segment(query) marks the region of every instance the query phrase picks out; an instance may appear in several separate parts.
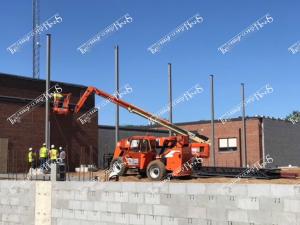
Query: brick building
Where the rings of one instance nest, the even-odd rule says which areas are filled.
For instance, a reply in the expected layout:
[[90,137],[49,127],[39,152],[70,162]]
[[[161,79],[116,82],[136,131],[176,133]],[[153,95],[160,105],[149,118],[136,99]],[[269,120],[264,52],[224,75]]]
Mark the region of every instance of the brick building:
[[[45,133],[45,104],[43,103],[33,108],[22,116],[20,122],[13,124],[7,119],[9,117],[28,104],[45,92],[45,80],[5,74],[0,74],[0,167],[0,173],[11,172],[24,172],[27,167],[27,152],[29,147],[33,147],[36,151],[44,141]],[[74,170],[80,163],[93,163],[97,164],[98,153],[97,148],[97,123],[98,121],[97,116],[92,118],[91,122],[83,126],[76,120],[81,114],[63,116],[55,115],[51,110],[50,117],[50,132],[51,134],[50,143],[59,146],[67,147],[67,159],[70,170]],[[74,107],[79,98],[84,92],[86,88],[85,86],[56,82],[51,82],[50,88],[57,84],[61,87],[63,93],[72,93],[71,100],[71,106]],[[82,112],[94,107],[94,96],[91,96],[88,100],[85,107]]]
[[[267,154],[274,160],[273,163],[267,163],[265,167],[288,166],[286,165],[300,166],[300,124],[292,124],[291,122],[262,117],[250,117],[246,119],[246,135],[247,157],[247,164],[251,165],[264,162],[263,159],[265,159]],[[241,153],[242,123],[241,118],[236,118],[230,120],[223,124],[219,121],[216,121],[215,126],[215,152],[216,166],[238,167],[242,167],[242,157]],[[202,134],[208,137],[211,135],[211,128],[210,121],[194,121],[196,122],[177,123],[177,125],[185,129]],[[105,132],[105,128],[99,125],[99,151],[102,151],[104,140],[100,133],[105,133],[106,148],[105,151],[113,153],[114,148],[114,127],[110,127],[109,131]],[[162,133],[161,128],[149,127],[139,127],[138,129],[145,129],[144,136],[150,129],[155,130],[150,134],[159,135],[168,135],[168,133]],[[139,134],[131,127],[126,128],[128,129],[123,128],[122,136],[127,137]],[[209,159],[204,159],[204,165],[212,165]],[[154,131],[159,128],[159,133]]]

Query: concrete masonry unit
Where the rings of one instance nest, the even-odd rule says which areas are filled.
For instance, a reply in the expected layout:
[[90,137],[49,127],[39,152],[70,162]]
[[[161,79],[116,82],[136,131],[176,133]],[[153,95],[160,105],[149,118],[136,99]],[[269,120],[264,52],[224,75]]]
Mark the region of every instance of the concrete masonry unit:
[[300,225],[300,185],[258,184],[231,184],[191,183],[149,182],[87,182],[11,181],[1,180],[0,185],[0,225],[114,225],[129,224],[182,225],[189,224],[214,225]]

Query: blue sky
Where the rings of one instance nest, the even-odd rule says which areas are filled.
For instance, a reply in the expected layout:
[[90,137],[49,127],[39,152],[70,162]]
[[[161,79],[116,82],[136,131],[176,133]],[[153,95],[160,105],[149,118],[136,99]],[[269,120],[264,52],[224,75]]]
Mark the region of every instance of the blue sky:
[[[97,87],[111,93],[114,89],[114,47],[117,43],[120,47],[120,87],[128,83],[134,90],[123,99],[150,112],[158,112],[168,103],[168,92],[167,65],[170,61],[173,66],[173,98],[182,96],[186,91],[198,83],[205,90],[191,99],[175,106],[173,121],[178,122],[192,121],[210,118],[209,85],[209,74],[215,74],[215,102],[216,118],[230,110],[240,102],[240,83],[245,82],[247,97],[266,84],[272,85],[274,92],[248,105],[246,110],[248,115],[264,115],[276,117],[283,117],[295,109],[299,109],[300,53],[291,54],[287,48],[300,39],[300,26],[299,1],[258,1],[217,0],[195,1],[184,1],[166,0],[162,1],[120,0],[103,1],[89,0],[84,1],[74,0],[41,0],[41,22],[58,13],[64,20],[49,30],[53,37],[52,79],[55,80]],[[32,46],[31,41],[24,44],[20,52],[12,55],[5,49],[31,30],[31,0],[11,0],[1,2],[1,16],[0,25],[2,32],[0,44],[0,71],[5,73],[32,76]],[[126,13],[134,20],[106,39],[93,46],[89,53],[82,55],[76,48]],[[146,49],[196,13],[203,17],[203,22],[186,31],[163,47],[159,53],[153,55]],[[267,13],[275,20],[241,41],[228,53],[223,55],[216,48],[225,43]],[[114,124],[114,106],[110,103],[99,112],[99,124]],[[147,121],[129,113],[125,110],[121,110],[120,124],[147,124]],[[45,32],[41,36],[41,78],[45,77]],[[97,105],[103,100],[98,96]],[[232,116],[240,116],[239,112]]]

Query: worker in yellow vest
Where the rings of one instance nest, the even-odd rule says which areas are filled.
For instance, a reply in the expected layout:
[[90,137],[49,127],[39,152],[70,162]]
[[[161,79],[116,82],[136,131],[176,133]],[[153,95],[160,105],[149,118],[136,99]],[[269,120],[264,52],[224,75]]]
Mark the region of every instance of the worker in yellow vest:
[[40,168],[43,169],[44,165],[46,162],[48,155],[48,150],[46,146],[46,143],[43,143],[43,146],[40,148],[39,153],[40,164]]
[[53,96],[54,101],[54,105],[55,107],[59,107],[60,103],[63,103],[61,102],[63,98],[63,95],[60,93],[54,93]]
[[59,153],[58,151],[55,147],[55,145],[51,145],[50,154],[51,163],[56,163],[57,161],[57,157],[58,159]]
[[35,153],[33,151],[32,147],[30,147],[28,153],[28,164],[30,168],[34,168],[35,160]]

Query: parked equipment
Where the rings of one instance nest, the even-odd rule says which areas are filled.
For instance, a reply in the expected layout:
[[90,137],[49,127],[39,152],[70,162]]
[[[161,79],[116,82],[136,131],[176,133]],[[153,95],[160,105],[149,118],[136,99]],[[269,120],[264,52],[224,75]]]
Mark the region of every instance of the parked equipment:
[[[156,123],[178,135],[176,136],[165,137],[143,136],[134,136],[119,141],[116,147],[111,165],[111,170],[119,175],[124,175],[128,169],[137,169],[141,175],[145,175],[154,180],[161,180],[169,174],[175,177],[190,176],[192,173],[192,165],[194,165],[194,159],[205,158],[209,158],[209,142],[207,137],[185,130],[169,122],[143,110],[118,98],[94,87],[88,87],[76,105],[74,109],[70,109],[70,98],[71,94],[63,94],[64,98],[58,98],[54,100],[54,104],[53,111],[58,114],[62,115],[66,115],[73,112],[78,113],[84,105],[89,96],[93,94],[96,94],[107,99],[111,102],[120,106],[126,109],[130,112],[138,115]],[[191,140],[195,143],[190,143]]]

